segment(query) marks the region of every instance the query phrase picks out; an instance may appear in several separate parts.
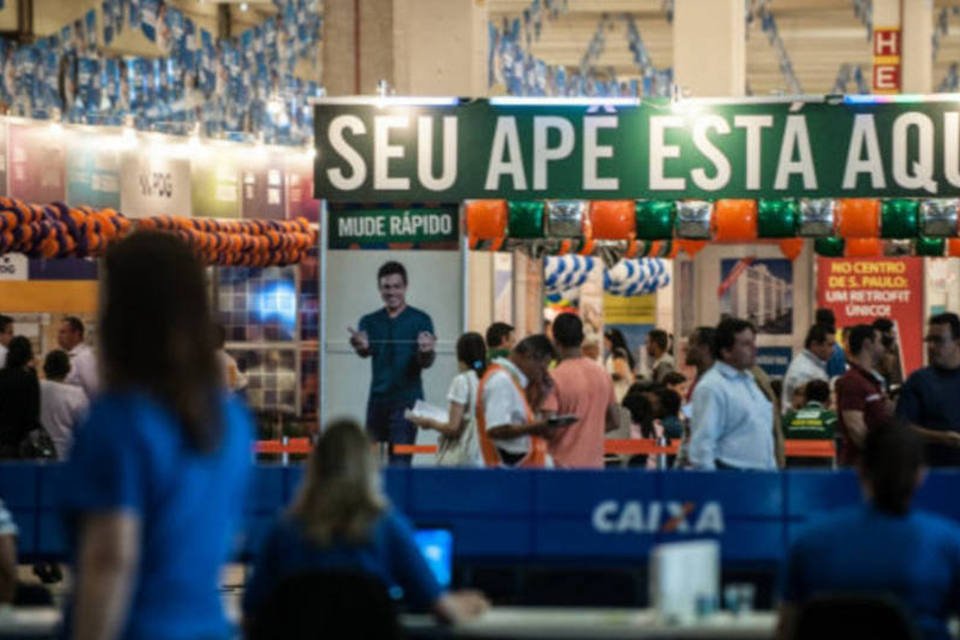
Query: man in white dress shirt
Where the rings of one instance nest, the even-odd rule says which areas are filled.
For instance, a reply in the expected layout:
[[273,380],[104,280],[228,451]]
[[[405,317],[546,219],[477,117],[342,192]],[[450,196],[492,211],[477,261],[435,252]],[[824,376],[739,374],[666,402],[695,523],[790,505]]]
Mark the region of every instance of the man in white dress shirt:
[[9,316],[0,314],[0,368],[5,367],[9,341],[14,337],[14,320]]
[[835,336],[829,329],[822,325],[813,325],[809,330],[806,337],[803,350],[793,358],[785,374],[783,385],[781,405],[781,413],[786,414],[792,407],[793,396],[797,390],[805,386],[808,381],[815,380],[829,381],[827,370],[827,362],[832,355],[835,343]]
[[58,459],[62,460],[66,458],[73,441],[73,433],[88,411],[89,402],[85,393],[77,386],[66,384],[64,380],[71,369],[68,355],[63,350],[54,350],[47,354],[43,367],[45,378],[40,381],[40,422],[49,435],[54,444]]
[[96,358],[91,348],[84,343],[85,328],[83,322],[75,316],[67,316],[62,320],[58,334],[58,342],[61,348],[66,351],[70,359],[71,368],[65,382],[82,388],[88,399],[92,399],[99,388],[99,379]]

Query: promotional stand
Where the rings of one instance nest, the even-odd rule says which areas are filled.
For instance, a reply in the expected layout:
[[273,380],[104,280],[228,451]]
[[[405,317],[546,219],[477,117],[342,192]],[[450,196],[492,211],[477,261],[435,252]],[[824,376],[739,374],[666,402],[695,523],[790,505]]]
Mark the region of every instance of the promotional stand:
[[[814,306],[834,306],[845,323],[873,320],[882,311],[897,315],[894,299],[914,312],[924,312],[916,266],[870,267],[888,278],[852,277],[841,282],[850,291],[872,288],[874,293],[829,294],[832,270],[858,269],[831,259],[882,262],[960,255],[957,220],[960,186],[960,119],[956,96],[932,95],[888,99],[857,96],[809,96],[769,99],[704,100],[570,99],[345,98],[320,100],[315,107],[316,147],[315,195],[335,206],[401,202],[408,212],[420,201],[460,207],[466,245],[473,250],[520,249],[531,255],[592,255],[613,265],[619,257],[695,255],[709,245],[729,246],[717,264],[697,266],[696,273],[710,272],[713,284],[682,293],[694,298],[693,319],[683,318],[683,328],[716,322],[723,313],[751,318],[770,339],[769,363],[782,364],[812,318]],[[814,304],[812,259],[797,270],[790,263],[812,249],[816,254],[821,297]],[[913,329],[923,323],[895,318],[909,347],[920,342]],[[907,373],[920,364],[916,353],[905,355]]]

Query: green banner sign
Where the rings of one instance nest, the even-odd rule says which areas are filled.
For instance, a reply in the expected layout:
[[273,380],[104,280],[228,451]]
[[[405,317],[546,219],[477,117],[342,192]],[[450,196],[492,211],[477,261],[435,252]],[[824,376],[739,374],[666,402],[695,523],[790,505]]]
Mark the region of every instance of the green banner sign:
[[409,245],[442,245],[456,249],[459,236],[459,213],[456,207],[442,208],[419,208],[414,210],[392,209],[362,210],[331,210],[329,216],[329,249],[368,248],[389,248],[398,244]]
[[943,197],[960,195],[960,104],[932,97],[929,101],[881,104],[857,99],[824,101],[716,103],[651,100],[625,106],[598,106],[493,104],[485,100],[434,106],[332,102],[315,106],[316,196],[336,202],[430,201],[451,203],[471,198],[543,199],[548,198],[631,199],[833,197]]

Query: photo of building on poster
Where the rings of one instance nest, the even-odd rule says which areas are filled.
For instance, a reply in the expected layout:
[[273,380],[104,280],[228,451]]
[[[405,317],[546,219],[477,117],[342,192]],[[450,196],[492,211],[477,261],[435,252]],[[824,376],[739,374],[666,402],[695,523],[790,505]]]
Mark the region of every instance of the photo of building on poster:
[[718,292],[721,318],[731,316],[749,320],[756,326],[760,334],[788,335],[793,332],[793,282],[792,261],[785,259],[759,259],[747,257],[739,259],[722,259],[720,281]]

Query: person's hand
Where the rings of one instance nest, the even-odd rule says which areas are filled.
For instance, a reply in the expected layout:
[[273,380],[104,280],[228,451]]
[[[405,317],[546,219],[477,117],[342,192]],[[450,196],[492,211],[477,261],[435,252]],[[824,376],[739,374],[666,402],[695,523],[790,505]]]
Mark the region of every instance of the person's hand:
[[421,353],[427,353],[435,351],[436,337],[430,333],[425,331],[423,331],[418,334],[417,339],[418,348]]
[[428,429],[430,426],[425,417],[416,415],[409,410],[404,412],[404,418],[409,422],[414,425],[420,428],[424,428]]
[[944,445],[956,448],[960,448],[960,433],[953,431],[946,431],[941,434],[942,442]]
[[350,343],[353,348],[358,351],[363,352],[369,351],[369,339],[367,333],[364,331],[357,331],[350,327],[347,327],[348,331],[350,334]]
[[463,622],[480,616],[490,608],[490,603],[487,599],[481,592],[474,590],[462,590],[446,594],[445,599],[448,605],[449,620],[454,623]]

